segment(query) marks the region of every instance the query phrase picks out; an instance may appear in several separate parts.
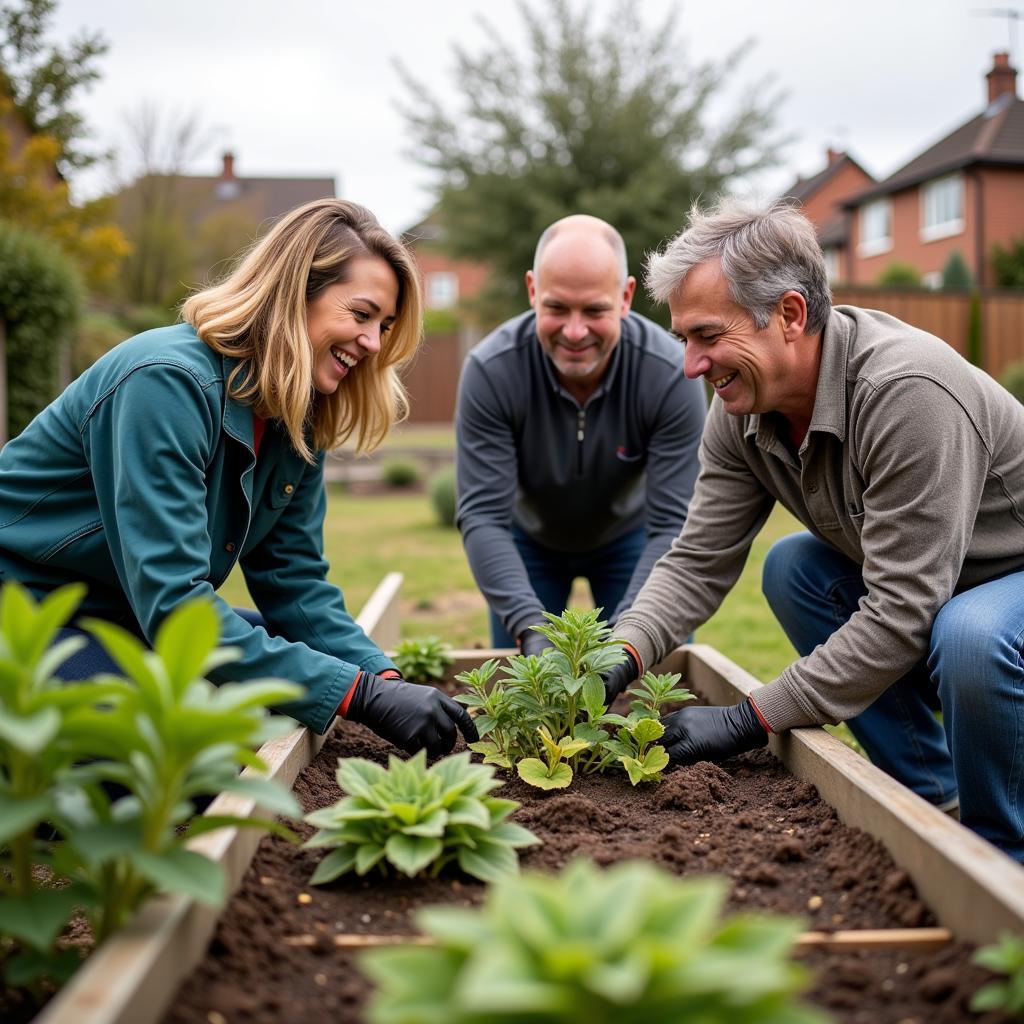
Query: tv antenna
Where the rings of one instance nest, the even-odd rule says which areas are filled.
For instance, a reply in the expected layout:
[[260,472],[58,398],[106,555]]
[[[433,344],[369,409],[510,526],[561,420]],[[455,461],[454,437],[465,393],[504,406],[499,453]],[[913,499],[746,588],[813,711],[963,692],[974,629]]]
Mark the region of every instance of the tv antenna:
[[989,9],[976,9],[970,13],[982,16],[1005,18],[1007,22],[1009,44],[1008,48],[1011,56],[1016,52],[1016,24],[1024,18],[1024,10],[1012,8],[991,8]]

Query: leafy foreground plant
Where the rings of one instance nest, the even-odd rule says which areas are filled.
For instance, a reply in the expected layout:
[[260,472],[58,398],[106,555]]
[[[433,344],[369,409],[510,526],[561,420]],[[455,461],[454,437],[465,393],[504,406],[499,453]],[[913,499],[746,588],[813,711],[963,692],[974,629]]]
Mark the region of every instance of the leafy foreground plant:
[[1024,938],[1003,932],[996,944],[984,947],[975,952],[972,960],[998,974],[1004,975],[1003,979],[988,983],[977,991],[971,1000],[970,1009],[976,1012],[1000,1010],[1024,1020]]
[[411,682],[426,684],[443,680],[446,670],[453,662],[450,646],[434,634],[422,637],[403,639],[397,645],[392,659],[404,679]]
[[688,1021],[704,1024],[820,1024],[828,1018],[795,1002],[795,997],[807,984],[807,971],[787,959],[801,924],[793,918],[742,916],[719,919],[728,887],[723,879],[709,877],[680,880],[644,862],[625,862],[603,872],[587,861],[576,861],[556,877],[528,874],[496,883],[481,909],[428,907],[417,915],[417,923],[436,944],[372,950],[361,957],[361,964],[378,989],[367,1013],[372,1024],[496,1024],[529,1020],[541,1024],[653,1024]]
[[[473,710],[481,740],[470,744],[470,749],[483,755],[484,762],[515,770],[525,782],[546,789],[567,787],[577,772],[590,773],[616,767],[626,770],[633,784],[658,781],[669,760],[664,748],[655,742],[664,732],[657,720],[662,705],[694,698],[688,690],[676,686],[681,676],[646,673],[629,693],[634,696],[629,716],[608,713],[601,674],[623,660],[623,650],[605,623],[599,621],[600,609],[585,611],[569,609],[560,616],[546,614],[550,624],[538,628],[554,645],[540,656],[511,657],[503,668],[495,659],[457,677],[470,691],[455,698]],[[500,670],[505,679],[495,679]]]
[[501,783],[494,778],[494,769],[471,763],[467,752],[449,756],[428,767],[424,750],[406,761],[392,755],[387,769],[362,758],[340,759],[336,778],[347,796],[332,806],[312,812],[304,819],[321,830],[304,845],[337,847],[320,862],[310,881],[320,885],[354,869],[361,876],[378,866],[386,875],[389,866],[410,877],[429,869],[433,877],[453,860],[465,872],[488,883],[518,870],[516,849],[541,842],[532,832],[506,819],[519,803],[487,795]]
[[[265,705],[293,699],[302,689],[290,683],[268,681],[214,686],[201,676],[238,656],[234,648],[217,649],[219,619],[211,604],[202,600],[183,605],[165,620],[151,652],[134,636],[109,623],[93,622],[90,626],[129,678],[103,677],[65,685],[52,674],[85,640],[78,638],[54,644],[58,629],[72,616],[84,593],[84,587],[64,587],[37,605],[22,587],[7,583],[0,595],[0,842],[7,849],[0,861],[0,949],[9,954],[4,973],[11,984],[26,984],[45,976],[62,979],[77,966],[77,954],[54,952],[54,943],[76,906],[86,911],[98,942],[114,932],[153,890],[179,892],[219,905],[225,893],[222,868],[184,846],[188,836],[228,824],[282,830],[274,822],[225,816],[197,818],[185,833],[178,829],[194,812],[194,797],[228,790],[252,796],[268,810],[297,815],[299,809],[288,792],[266,779],[236,775],[239,765],[266,770],[251,748],[292,726],[288,720],[268,718]],[[59,841],[43,843],[34,836],[43,822]],[[41,868],[50,874],[50,883],[40,885]]]

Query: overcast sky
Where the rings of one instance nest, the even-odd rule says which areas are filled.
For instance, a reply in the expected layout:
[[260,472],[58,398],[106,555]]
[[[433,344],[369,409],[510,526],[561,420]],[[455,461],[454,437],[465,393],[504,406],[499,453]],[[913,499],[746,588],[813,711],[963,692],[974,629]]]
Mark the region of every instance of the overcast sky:
[[[453,42],[471,49],[486,37],[476,18],[482,13],[513,42],[523,37],[516,4],[502,0],[61,0],[52,36],[63,41],[81,29],[99,30],[111,44],[98,82],[80,104],[98,144],[116,148],[123,139],[125,115],[145,100],[158,103],[167,116],[198,112],[211,140],[190,167],[192,174],[218,174],[222,151],[233,150],[238,175],[334,176],[339,194],[366,204],[394,232],[410,226],[428,210],[427,175],[410,159],[396,102],[406,94],[392,63],[397,57],[440,96],[452,94]],[[679,31],[689,61],[722,59],[746,38],[752,41],[748,55],[735,67],[725,106],[769,73],[785,94],[778,108],[778,127],[795,139],[781,151],[782,166],[757,183],[759,193],[780,192],[797,174],[810,175],[823,168],[826,145],[846,149],[877,177],[888,174],[984,106],[984,75],[995,51],[1009,49],[1013,30],[1006,19],[976,14],[990,8],[986,0],[767,0],[638,0],[634,7],[654,25],[671,5],[679,10]],[[1012,62],[1019,67],[1024,25],[1017,21]],[[998,0],[991,7],[1018,6],[1024,16],[1024,0]],[[612,0],[594,0],[603,22]]]

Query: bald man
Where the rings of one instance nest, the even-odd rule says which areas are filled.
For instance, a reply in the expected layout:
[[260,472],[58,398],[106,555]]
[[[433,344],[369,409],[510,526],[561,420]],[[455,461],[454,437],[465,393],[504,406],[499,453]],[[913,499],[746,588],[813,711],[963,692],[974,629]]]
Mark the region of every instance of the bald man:
[[519,644],[524,653],[538,653],[547,641],[530,627],[544,622],[543,611],[562,613],[576,577],[587,579],[595,603],[612,622],[627,608],[657,559],[667,550],[684,523],[698,470],[697,453],[707,405],[701,383],[683,376],[683,347],[668,332],[630,310],[636,282],[628,273],[625,245],[617,229],[597,218],[577,214],[553,223],[539,238],[533,267],[525,276],[531,310],[503,324],[472,350],[463,368],[456,416],[458,523],[470,566],[491,610],[492,643],[500,648]]

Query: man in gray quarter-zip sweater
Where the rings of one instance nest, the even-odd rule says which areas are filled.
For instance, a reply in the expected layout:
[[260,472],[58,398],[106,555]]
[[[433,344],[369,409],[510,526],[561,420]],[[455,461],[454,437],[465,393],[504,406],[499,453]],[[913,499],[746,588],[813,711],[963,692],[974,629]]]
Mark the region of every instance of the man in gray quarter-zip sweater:
[[[765,560],[764,594],[801,657],[747,700],[731,708],[687,708],[667,717],[664,742],[674,763],[721,759],[766,743],[769,731],[845,720],[876,763],[938,806],[960,803],[961,821],[1020,861],[1024,852],[1024,406],[940,340],[878,311],[832,305],[822,255],[811,224],[792,208],[724,201],[709,215],[693,211],[688,227],[648,262],[647,287],[671,310],[673,330],[685,341],[685,374],[707,380],[716,390],[701,448],[701,471],[685,526],[615,631],[636,653],[604,680],[611,697],[711,615],[740,574],[752,541],[777,500],[797,517],[809,531],[777,542]],[[931,713],[941,706],[945,730]]]
[[698,468],[697,452],[707,409],[702,383],[683,377],[681,345],[662,328],[630,311],[636,280],[628,275],[625,248],[619,233],[604,221],[580,214],[556,222],[542,234],[526,283],[532,311],[506,322],[474,348],[463,367],[456,415],[458,522],[471,568],[492,612],[492,642],[498,647],[520,642],[525,653],[537,653],[547,642],[529,626],[544,623],[543,611],[562,613],[576,576],[587,577],[596,603],[612,621],[632,600],[654,562],[666,551],[684,521]]

